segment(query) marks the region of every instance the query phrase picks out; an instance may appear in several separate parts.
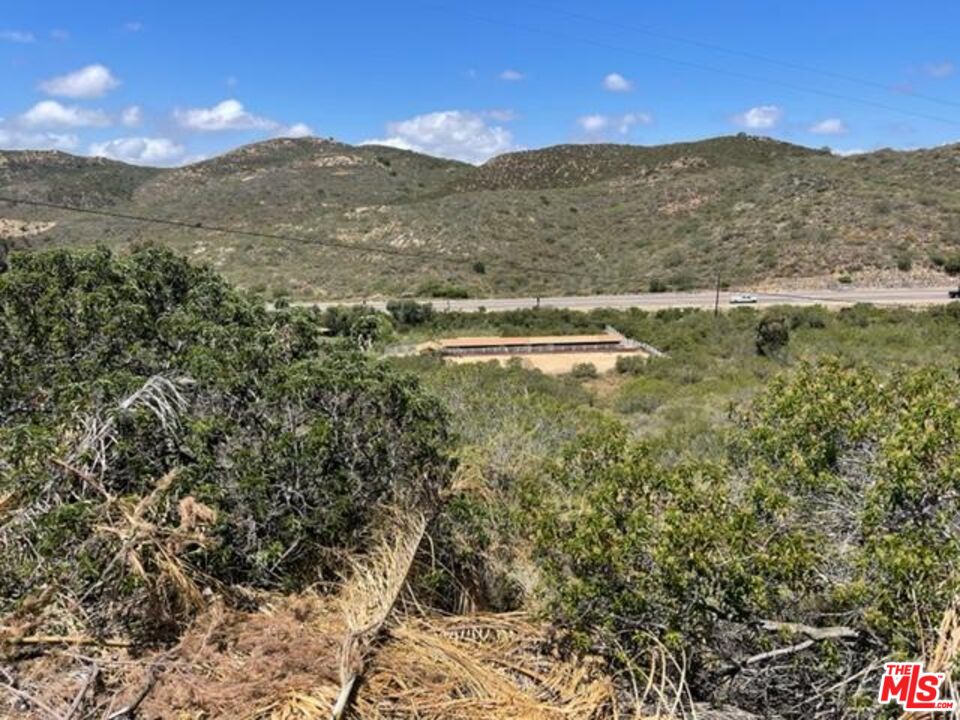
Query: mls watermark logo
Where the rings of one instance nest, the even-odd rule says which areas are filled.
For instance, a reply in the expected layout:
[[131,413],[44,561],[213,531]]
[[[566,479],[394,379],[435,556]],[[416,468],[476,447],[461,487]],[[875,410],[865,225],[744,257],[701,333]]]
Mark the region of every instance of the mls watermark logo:
[[956,701],[941,699],[941,691],[946,675],[942,673],[932,673],[924,672],[922,664],[918,662],[911,663],[885,663],[877,700],[882,704],[895,701],[906,711],[952,711]]

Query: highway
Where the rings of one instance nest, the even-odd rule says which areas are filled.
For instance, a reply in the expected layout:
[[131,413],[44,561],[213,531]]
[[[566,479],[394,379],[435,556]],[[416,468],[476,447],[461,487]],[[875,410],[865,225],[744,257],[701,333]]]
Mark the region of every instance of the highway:
[[[757,299],[755,306],[790,305],[819,305],[839,307],[861,303],[889,306],[922,306],[949,302],[948,292],[952,287],[897,288],[847,288],[836,290],[794,290],[778,292],[752,292]],[[605,308],[625,309],[634,307],[649,310],[669,308],[690,308],[713,309],[715,301],[716,291],[697,291],[691,292],[643,293],[636,294],[553,297],[539,298],[539,306],[543,308],[586,310]],[[436,310],[475,312],[484,309],[494,311],[513,310],[537,307],[537,298],[519,297],[514,298],[442,299],[423,298],[416,301],[432,304]],[[291,304],[324,308],[336,305],[366,305],[383,310],[388,302],[384,300],[368,301],[355,299],[329,302],[295,302]],[[729,302],[738,292],[720,292],[720,309],[737,307]]]

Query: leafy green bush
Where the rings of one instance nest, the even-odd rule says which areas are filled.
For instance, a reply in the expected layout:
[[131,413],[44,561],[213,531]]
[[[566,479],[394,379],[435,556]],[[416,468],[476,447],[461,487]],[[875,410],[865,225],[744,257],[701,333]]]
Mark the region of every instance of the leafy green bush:
[[952,276],[960,275],[960,255],[955,254],[946,258],[942,267],[946,273]]
[[826,328],[830,317],[829,311],[820,306],[792,307],[789,312],[789,329],[794,330],[803,328],[818,329]]
[[[15,506],[0,528],[0,611],[9,610],[47,585],[77,604],[104,633],[119,623],[131,625],[177,620],[184,609],[171,606],[172,577],[192,577],[191,582],[217,586],[297,587],[328,577],[342,566],[342,554],[363,547],[381,504],[428,502],[444,485],[450,469],[445,412],[410,378],[324,337],[323,321],[344,316],[290,309],[269,313],[259,301],[234,291],[208,269],[194,267],[168,252],[149,248],[119,260],[103,249],[78,254],[61,251],[14,256],[11,270],[0,276],[0,463],[0,495],[15,498]],[[124,530],[134,507],[153,530],[127,538]]]
[[765,316],[761,320],[757,327],[756,334],[756,348],[758,354],[767,357],[777,357],[783,352],[789,342],[789,329],[787,321],[783,317]]
[[465,299],[470,297],[470,292],[468,288],[455,284],[436,281],[431,281],[421,285],[417,290],[417,295],[425,297],[455,299]]
[[597,367],[592,363],[586,362],[588,363],[578,363],[574,365],[571,371],[572,377],[579,379],[594,379],[598,377]]
[[[843,680],[888,656],[914,657],[934,640],[940,619],[960,588],[960,400],[960,382],[955,373],[922,369],[886,380],[863,368],[828,361],[775,380],[741,417],[721,462],[685,460],[668,466],[654,460],[649,442],[631,442],[623,428],[610,424],[580,438],[539,478],[529,481],[527,506],[551,616],[586,647],[609,647],[612,656],[640,661],[652,635],[688,658],[687,675],[696,693],[759,711],[773,706],[790,717],[809,717],[810,709],[801,703],[819,692],[821,707],[838,709],[864,700]],[[846,625],[849,638],[813,642],[788,652],[783,662],[745,661],[805,640],[805,636],[776,621],[814,627]]]
[[647,358],[639,355],[620,355],[615,362],[615,369],[617,373],[622,374],[632,374],[630,375],[642,374],[646,368]]
[[388,302],[386,307],[387,311],[394,319],[398,324],[408,326],[416,326],[428,323],[433,319],[435,314],[433,306],[428,303],[419,303],[414,300],[408,299],[402,300],[392,300]]

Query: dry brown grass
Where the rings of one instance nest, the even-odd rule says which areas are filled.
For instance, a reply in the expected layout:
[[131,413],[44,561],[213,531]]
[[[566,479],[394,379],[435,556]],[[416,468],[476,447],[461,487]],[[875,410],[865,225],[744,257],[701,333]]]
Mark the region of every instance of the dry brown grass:
[[[945,687],[941,689],[941,697],[952,698],[960,705],[960,697],[954,671],[960,658],[960,596],[958,596],[944,614],[938,633],[936,644],[925,659],[925,671],[934,673],[943,672],[946,676]],[[960,718],[960,707],[956,707],[949,713],[942,712],[934,713],[904,713],[900,720],[933,720],[933,718]]]
[[[79,692],[89,668],[98,666],[104,686],[79,717],[102,717],[128,705],[145,683],[153,666],[157,679],[139,710],[141,718],[288,720],[330,717],[341,687],[338,665],[345,622],[337,601],[314,594],[277,598],[261,612],[247,613],[227,610],[217,603],[197,621],[173,650],[134,658],[125,648],[59,649],[19,666],[18,686],[39,703],[21,715],[25,719],[48,717],[39,705],[61,712]],[[366,667],[345,717],[378,719],[394,718],[486,720],[490,718],[518,719],[607,719],[632,717],[619,705],[614,683],[599,660],[561,657],[554,651],[544,628],[521,613],[447,617],[434,614],[396,618],[366,661]]]

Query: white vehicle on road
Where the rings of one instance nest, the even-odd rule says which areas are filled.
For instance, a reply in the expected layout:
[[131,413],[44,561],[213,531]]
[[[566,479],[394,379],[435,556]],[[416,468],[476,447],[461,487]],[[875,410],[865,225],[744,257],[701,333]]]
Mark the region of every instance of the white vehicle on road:
[[731,297],[729,302],[732,304],[755,304],[759,301],[755,295],[747,293],[741,293],[743,294],[738,294]]

